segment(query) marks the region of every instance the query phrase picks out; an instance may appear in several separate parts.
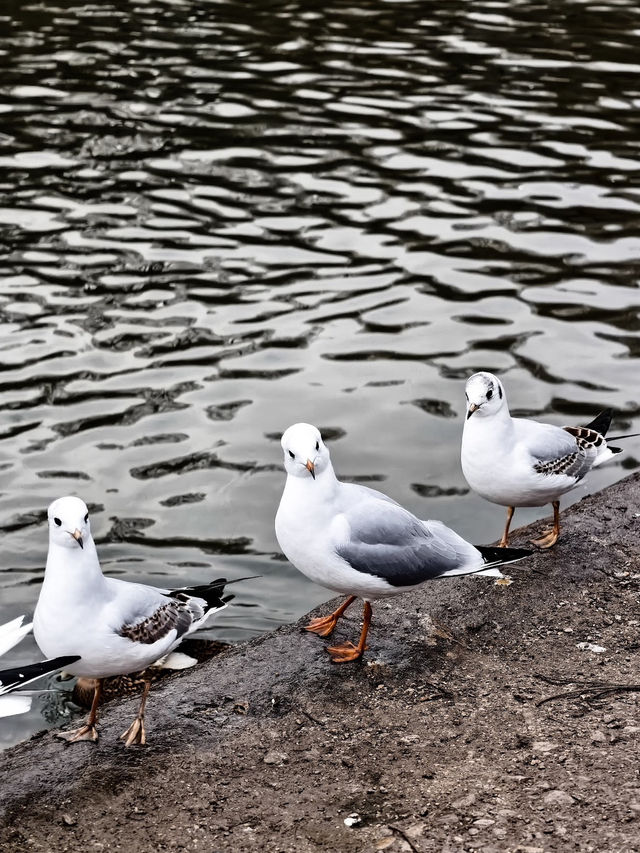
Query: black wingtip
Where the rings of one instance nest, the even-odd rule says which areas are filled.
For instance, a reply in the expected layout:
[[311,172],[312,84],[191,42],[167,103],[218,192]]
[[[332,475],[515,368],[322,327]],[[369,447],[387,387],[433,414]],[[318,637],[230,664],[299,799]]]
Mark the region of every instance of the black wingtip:
[[11,692],[40,677],[53,672],[77,661],[81,658],[78,654],[73,656],[63,656],[1,671],[0,672],[0,692],[6,693]]
[[610,426],[613,415],[613,410],[609,408],[599,413],[591,422],[585,425],[585,428],[593,430],[604,436],[605,436]]
[[612,436],[609,440],[614,441],[618,441],[622,440],[636,437],[640,437],[640,433],[635,433],[637,434],[628,434]]
[[503,564],[511,563],[532,555],[535,551],[533,549],[519,548],[506,548],[494,546],[476,546],[482,555],[485,562],[497,566]]
[[225,578],[218,578],[207,584],[171,590],[167,595],[172,598],[177,598],[192,597],[204,599],[210,609],[220,608],[233,599],[234,595],[228,595],[224,596],[225,587],[235,583],[260,577],[261,576],[250,576],[229,580]]

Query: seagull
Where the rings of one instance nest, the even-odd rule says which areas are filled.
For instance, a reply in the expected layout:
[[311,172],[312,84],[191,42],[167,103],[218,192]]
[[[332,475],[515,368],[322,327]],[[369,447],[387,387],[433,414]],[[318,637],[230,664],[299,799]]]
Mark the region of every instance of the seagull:
[[[80,660],[65,669],[73,675],[93,677],[96,682],[90,714],[86,724],[77,730],[58,734],[66,741],[98,740],[97,719],[104,678],[141,671],[174,649],[182,639],[202,626],[210,615],[224,608],[230,597],[223,597],[226,579],[218,579],[205,586],[168,590],[103,576],[91,531],[87,506],[79,497],[67,496],[56,500],[48,507],[49,547],[44,580],[34,615],[34,635],[39,646],[46,655],[80,655]],[[121,737],[126,746],[146,743],[144,720],[145,707],[151,684],[150,679],[145,683],[138,715]]]
[[559,510],[560,496],[574,488],[590,470],[609,460],[623,449],[609,446],[604,437],[610,425],[612,414],[610,409],[604,410],[587,426],[570,426],[560,427],[523,418],[511,418],[503,385],[497,377],[487,372],[478,372],[468,378],[465,390],[467,403],[461,450],[462,471],[470,487],[488,501],[507,507],[507,521],[499,547],[508,546],[509,528],[516,506],[541,506],[550,502],[553,507],[553,526],[541,538],[531,541],[537,548],[548,549],[556,543],[560,530]]
[[[78,660],[78,656],[65,656],[0,671],[0,718],[28,712],[31,706],[32,696],[28,694],[16,694],[15,691],[42,676],[50,673]],[[23,625],[24,616],[20,616],[15,619],[0,626],[0,657],[20,642],[32,628],[32,623]]]
[[328,450],[318,429],[310,424],[298,423],[285,430],[281,441],[287,478],[275,521],[276,536],[283,552],[294,566],[313,581],[349,597],[329,616],[314,619],[306,626],[307,630],[324,637],[331,634],[340,618],[358,596],[364,600],[363,628],[357,646],[350,642],[328,647],[333,663],[356,661],[363,655],[372,614],[371,601],[410,590],[429,580],[467,574],[486,574],[503,577],[497,568],[533,553],[528,550],[475,547],[439,521],[423,521],[382,493],[361,485],[340,482],[336,477]]

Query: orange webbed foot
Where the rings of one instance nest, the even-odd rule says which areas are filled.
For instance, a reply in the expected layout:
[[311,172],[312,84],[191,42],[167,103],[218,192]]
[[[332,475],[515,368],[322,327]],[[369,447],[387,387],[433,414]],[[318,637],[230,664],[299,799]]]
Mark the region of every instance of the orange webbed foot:
[[96,726],[92,724],[87,724],[75,730],[56,733],[56,737],[69,743],[73,743],[83,741],[97,742],[99,738]]
[[332,662],[337,663],[342,663],[351,662],[360,659],[367,648],[367,646],[362,647],[354,645],[352,642],[348,641],[338,645],[326,648],[331,657]]
[[537,539],[531,540],[531,544],[540,549],[546,550],[554,546],[559,538],[559,533],[555,528],[551,528],[541,537]]
[[338,620],[333,613],[325,617],[318,617],[313,619],[305,626],[305,630],[317,634],[322,637],[326,637],[330,635],[336,627]]

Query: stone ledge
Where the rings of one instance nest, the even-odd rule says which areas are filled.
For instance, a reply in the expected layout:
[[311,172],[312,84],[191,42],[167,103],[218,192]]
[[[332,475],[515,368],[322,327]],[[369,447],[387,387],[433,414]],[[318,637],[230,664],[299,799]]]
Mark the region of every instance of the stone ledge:
[[[100,744],[64,745],[49,732],[0,754],[0,851],[127,850],[282,851],[541,851],[635,849],[640,811],[640,692],[613,692],[595,699],[586,686],[582,695],[536,704],[545,697],[574,689],[578,682],[635,683],[639,682],[640,475],[635,475],[570,507],[563,515],[563,534],[557,547],[513,568],[514,584],[499,588],[488,578],[448,579],[376,605],[364,664],[333,666],[324,650],[326,641],[300,630],[308,618],[236,647],[195,669],[174,676],[152,690],[147,714],[148,747],[125,749],[117,739],[135,714],[136,698],[104,707]],[[336,632],[337,639],[357,638],[362,610],[354,604]],[[542,525],[516,530],[512,544],[523,545]],[[588,642],[607,649],[599,655],[577,645]],[[542,677],[575,681],[564,686],[547,683]]]

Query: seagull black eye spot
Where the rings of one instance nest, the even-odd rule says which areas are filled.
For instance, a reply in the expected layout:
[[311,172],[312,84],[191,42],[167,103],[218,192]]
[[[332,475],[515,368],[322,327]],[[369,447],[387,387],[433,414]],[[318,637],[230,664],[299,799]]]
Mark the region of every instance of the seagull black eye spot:
[[54,521],[57,526],[61,526],[62,523],[60,519],[56,517],[54,517]]
[[491,388],[486,392],[486,396],[488,400],[492,399],[493,395],[493,389]]
[[295,459],[295,455],[290,449],[289,452],[289,456],[293,459]]
[[89,518],[89,514],[87,513],[84,517],[84,522],[87,523]]
[[316,451],[319,451],[319,441],[316,441],[315,447]]

